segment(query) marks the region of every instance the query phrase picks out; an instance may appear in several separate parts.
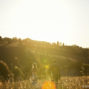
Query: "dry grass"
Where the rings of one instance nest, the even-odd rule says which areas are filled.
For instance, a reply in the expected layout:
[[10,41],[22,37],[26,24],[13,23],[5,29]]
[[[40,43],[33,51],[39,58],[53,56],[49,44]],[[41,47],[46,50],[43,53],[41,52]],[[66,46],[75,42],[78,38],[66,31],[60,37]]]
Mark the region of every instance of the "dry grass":
[[[59,81],[58,85],[58,89],[89,89],[89,77],[88,77],[82,76],[84,77],[62,77]],[[0,82],[0,89],[41,89],[42,83],[46,80],[38,80],[35,82],[34,82],[30,79],[28,80],[17,82],[13,82],[15,81],[11,82],[9,81],[5,83]]]
[[89,77],[84,76],[82,77],[62,77],[60,81],[59,82],[59,89],[89,89]]

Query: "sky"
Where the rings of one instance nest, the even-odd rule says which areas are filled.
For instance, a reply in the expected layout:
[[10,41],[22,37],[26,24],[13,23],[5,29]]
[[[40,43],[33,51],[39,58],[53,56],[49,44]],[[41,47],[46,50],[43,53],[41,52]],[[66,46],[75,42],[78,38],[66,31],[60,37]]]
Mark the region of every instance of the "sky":
[[11,37],[26,38],[30,38],[34,40],[37,40],[51,42],[55,42],[60,41],[58,42],[63,42],[67,45],[73,45],[75,44],[82,47],[89,47],[89,0],[0,0],[0,36],[5,37]]

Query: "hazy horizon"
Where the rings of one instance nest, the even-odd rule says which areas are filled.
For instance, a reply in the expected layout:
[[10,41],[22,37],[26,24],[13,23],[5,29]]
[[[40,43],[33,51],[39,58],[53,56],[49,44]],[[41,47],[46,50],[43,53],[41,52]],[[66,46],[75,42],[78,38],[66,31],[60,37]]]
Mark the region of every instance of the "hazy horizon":
[[0,0],[0,36],[5,37],[9,37],[26,38],[30,38],[33,40],[37,40],[51,42],[55,42],[60,41],[58,42],[63,42],[67,45],[71,45],[75,44],[82,47],[89,47],[89,25],[89,1],[87,0],[49,0],[11,0]]

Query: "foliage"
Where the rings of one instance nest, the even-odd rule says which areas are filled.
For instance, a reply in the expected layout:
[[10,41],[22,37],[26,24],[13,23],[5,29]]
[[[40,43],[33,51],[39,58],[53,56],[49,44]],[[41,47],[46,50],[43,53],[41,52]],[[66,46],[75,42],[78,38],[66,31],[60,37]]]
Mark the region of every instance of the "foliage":
[[3,61],[0,61],[0,75],[1,79],[0,80],[4,80],[2,81],[7,80],[11,77],[12,77],[12,75],[7,64]]

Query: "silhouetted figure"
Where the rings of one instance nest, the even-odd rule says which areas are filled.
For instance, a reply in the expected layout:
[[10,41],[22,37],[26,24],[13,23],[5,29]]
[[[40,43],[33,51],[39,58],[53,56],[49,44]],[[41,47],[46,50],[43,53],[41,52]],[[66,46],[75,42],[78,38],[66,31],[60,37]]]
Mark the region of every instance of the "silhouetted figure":
[[52,79],[52,81],[54,81],[56,85],[57,88],[58,86],[58,81],[60,78],[60,71],[58,66],[56,65],[58,64],[53,63],[55,64],[52,64],[49,70],[50,75]]

